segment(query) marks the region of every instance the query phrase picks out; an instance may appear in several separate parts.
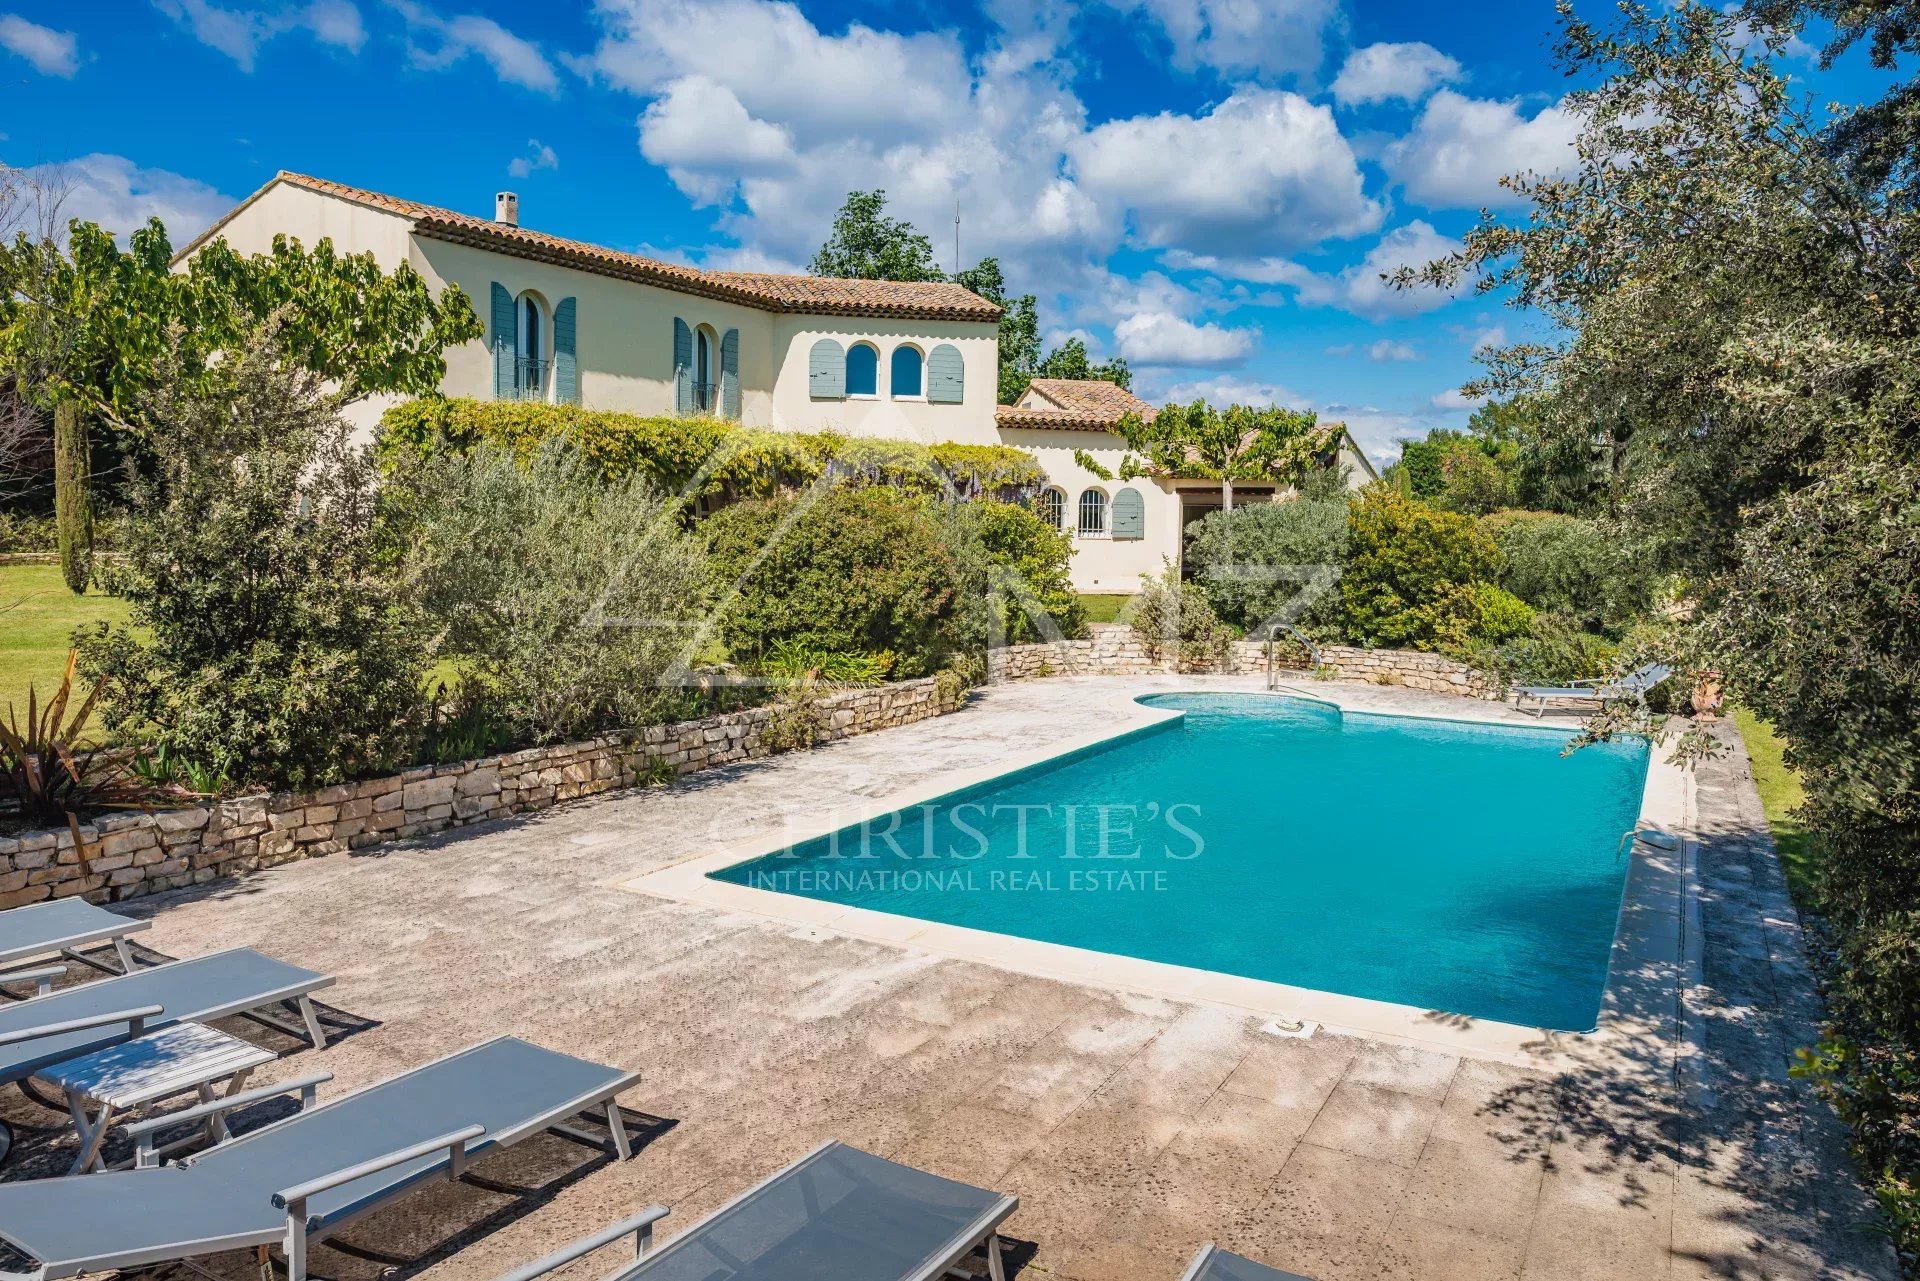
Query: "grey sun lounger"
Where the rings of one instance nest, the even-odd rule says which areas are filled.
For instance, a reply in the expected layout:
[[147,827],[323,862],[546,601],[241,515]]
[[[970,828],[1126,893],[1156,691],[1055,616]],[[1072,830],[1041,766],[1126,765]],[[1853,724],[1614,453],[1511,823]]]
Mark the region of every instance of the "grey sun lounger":
[[1210,1242],[1200,1248],[1181,1277],[1181,1281],[1311,1281],[1297,1274],[1278,1270],[1224,1250]]
[[658,1205],[497,1280],[532,1281],[628,1234],[635,1236],[637,1259],[609,1275],[604,1281],[935,1281],[984,1243],[992,1281],[1004,1281],[998,1229],[1019,1206],[1016,1199],[889,1161],[831,1140],[734,1199],[656,1250],[649,1252],[652,1225],[669,1212]]
[[[1671,667],[1661,663],[1649,663],[1621,677],[1572,682],[1564,686],[1523,686],[1514,688],[1515,711],[1532,711],[1538,717],[1555,704],[1570,702],[1590,703],[1642,697],[1673,674]],[[1530,700],[1536,705],[1531,709],[1523,705]]]
[[[99,962],[78,955],[77,949],[93,943],[112,942],[124,974],[135,968],[126,937],[150,927],[150,922],[110,913],[76,896],[17,908],[0,913],[0,970],[40,957],[58,955],[103,969]],[[39,972],[0,974],[0,982],[40,979]]]
[[[307,1281],[308,1246],[433,1177],[459,1178],[472,1158],[549,1129],[598,1146],[600,1138],[565,1124],[589,1110],[606,1115],[616,1156],[631,1155],[616,1095],[638,1082],[640,1076],[503,1036],[276,1122],[173,1165],[0,1184],[0,1237],[36,1262],[30,1271],[0,1271],[5,1281],[48,1281],[253,1247],[281,1247],[291,1281]],[[142,1135],[164,1126],[189,1123],[316,1083],[305,1078],[192,1108],[128,1128]]]
[[291,1001],[299,1008],[313,1047],[324,1048],[324,1034],[314,1013],[310,994],[333,983],[330,977],[282,962],[250,949],[240,948],[142,969],[0,1007],[0,1085],[24,1080],[45,1066],[97,1050],[152,1029],[180,1022],[201,1022],[265,1009]]

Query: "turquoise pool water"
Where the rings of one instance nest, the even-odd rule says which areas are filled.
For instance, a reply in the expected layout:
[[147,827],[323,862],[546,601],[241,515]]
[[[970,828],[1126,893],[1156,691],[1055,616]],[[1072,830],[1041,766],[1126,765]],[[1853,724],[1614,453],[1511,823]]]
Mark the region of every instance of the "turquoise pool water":
[[1310,700],[1261,695],[1186,694],[1143,700],[1187,712],[1185,718],[715,873],[725,881],[939,922],[1486,1019],[1573,1031],[1595,1027],[1626,870],[1619,839],[1637,821],[1649,754],[1644,740],[1603,744],[1562,756],[1568,732],[1347,713]]

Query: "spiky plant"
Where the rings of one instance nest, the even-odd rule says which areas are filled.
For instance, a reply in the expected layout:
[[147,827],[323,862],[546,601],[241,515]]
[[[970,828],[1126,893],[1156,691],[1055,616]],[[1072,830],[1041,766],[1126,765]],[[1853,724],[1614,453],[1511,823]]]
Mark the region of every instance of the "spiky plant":
[[72,834],[84,874],[89,874],[86,845],[80,831],[83,814],[103,809],[148,807],[149,789],[125,767],[100,753],[78,749],[79,737],[103,688],[98,681],[72,712],[77,654],[70,650],[62,680],[51,698],[41,706],[37,691],[30,685],[23,724],[9,702],[5,721],[0,723],[0,809],[12,809],[24,822],[47,825],[64,822]]

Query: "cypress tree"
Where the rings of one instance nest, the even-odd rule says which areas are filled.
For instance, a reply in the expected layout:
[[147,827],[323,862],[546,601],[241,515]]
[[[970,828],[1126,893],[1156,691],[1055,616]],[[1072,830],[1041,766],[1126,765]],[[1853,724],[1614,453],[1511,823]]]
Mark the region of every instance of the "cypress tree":
[[92,515],[90,501],[90,460],[85,423],[77,404],[62,401],[54,410],[54,466],[56,535],[63,577],[74,594],[83,593],[90,582],[93,545]]

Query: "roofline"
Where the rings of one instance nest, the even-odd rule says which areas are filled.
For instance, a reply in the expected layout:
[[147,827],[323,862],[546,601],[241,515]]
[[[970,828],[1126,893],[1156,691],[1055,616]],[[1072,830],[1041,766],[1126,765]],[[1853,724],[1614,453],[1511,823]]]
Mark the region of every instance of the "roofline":
[[736,303],[773,314],[837,316],[946,321],[965,324],[997,324],[1005,308],[966,290],[988,310],[981,316],[954,316],[947,307],[933,305],[820,302],[801,304],[771,299],[730,282],[691,280],[670,271],[651,269],[639,255],[620,254],[627,262],[615,262],[559,245],[534,244],[505,230],[465,225],[436,217],[436,213],[456,213],[408,201],[426,212],[415,215],[399,212],[350,193],[361,190],[332,182],[326,190],[282,169],[172,256],[169,266],[177,265],[214,239],[234,219],[276,186],[284,183],[312,194],[337,200],[410,223],[412,234],[682,293]]

